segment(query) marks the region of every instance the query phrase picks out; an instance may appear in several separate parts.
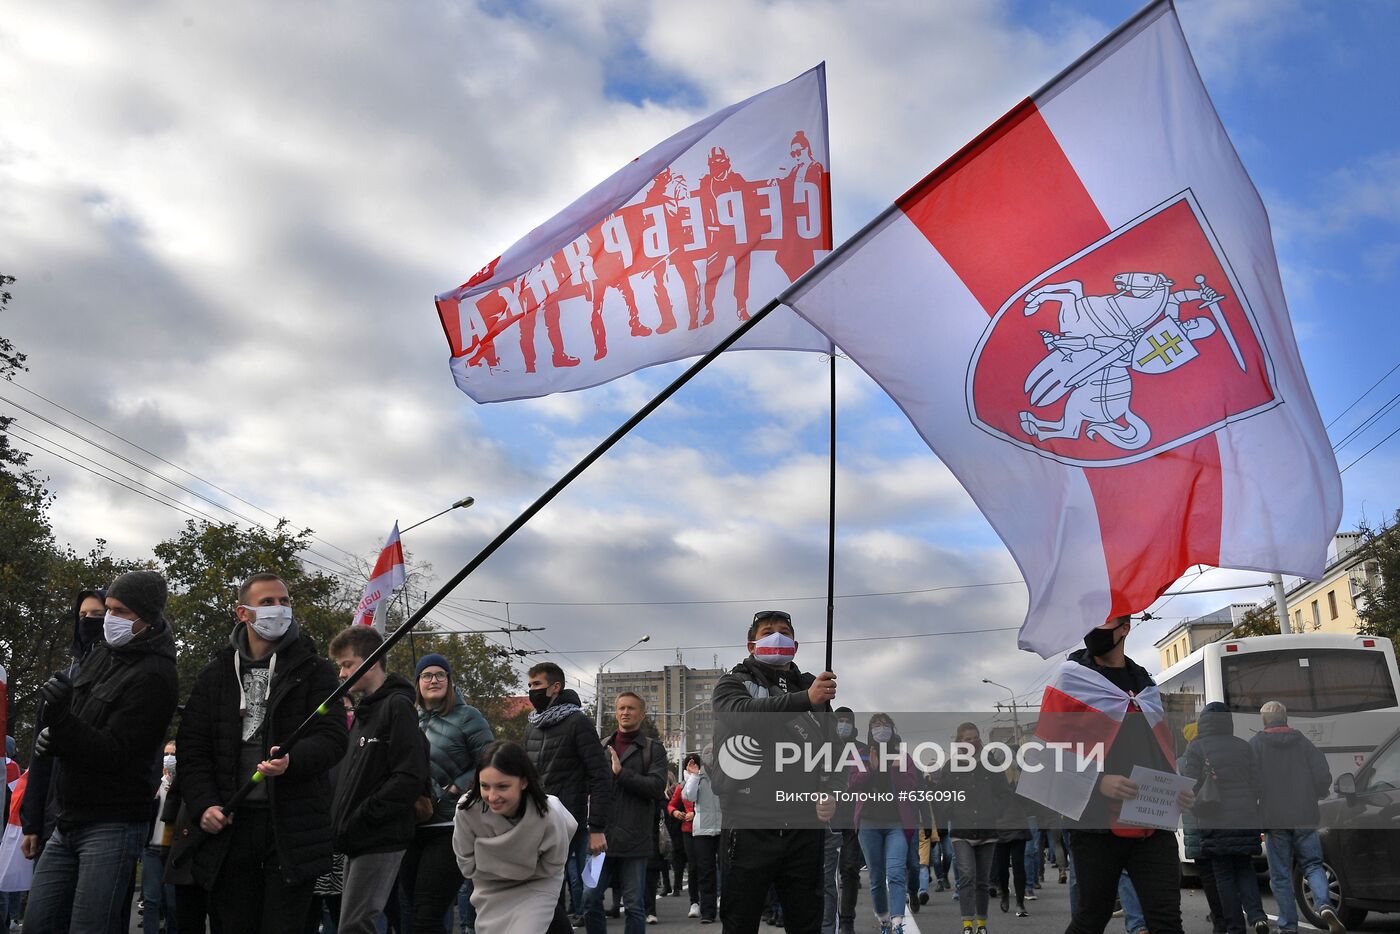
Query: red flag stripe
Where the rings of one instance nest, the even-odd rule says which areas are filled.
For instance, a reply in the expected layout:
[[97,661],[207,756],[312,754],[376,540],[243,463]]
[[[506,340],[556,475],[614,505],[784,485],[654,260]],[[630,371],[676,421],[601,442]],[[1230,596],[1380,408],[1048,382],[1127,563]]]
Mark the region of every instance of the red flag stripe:
[[[1033,101],[1027,100],[904,196],[898,204],[992,317],[1010,297],[1038,275],[1112,231]],[[1213,435],[1134,464],[1084,471],[1095,502],[1111,592],[1110,616],[1144,609],[1192,564],[1219,564],[1222,493],[1219,449]]]

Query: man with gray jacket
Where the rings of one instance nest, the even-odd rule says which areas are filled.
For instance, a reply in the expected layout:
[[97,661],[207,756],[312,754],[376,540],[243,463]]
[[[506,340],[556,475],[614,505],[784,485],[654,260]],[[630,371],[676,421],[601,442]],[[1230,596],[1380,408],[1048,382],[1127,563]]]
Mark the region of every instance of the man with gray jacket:
[[1332,779],[1325,757],[1305,735],[1289,726],[1286,705],[1270,700],[1261,707],[1264,729],[1250,740],[1256,775],[1260,776],[1259,801],[1261,822],[1266,831],[1266,845],[1270,874],[1270,884],[1278,904],[1278,927],[1281,934],[1296,934],[1298,927],[1297,907],[1291,880],[1291,870],[1295,860],[1312,892],[1319,917],[1327,923],[1331,934],[1345,934],[1345,928],[1328,898],[1328,885],[1323,867],[1321,841],[1316,829],[1319,819],[1318,800],[1328,795]]

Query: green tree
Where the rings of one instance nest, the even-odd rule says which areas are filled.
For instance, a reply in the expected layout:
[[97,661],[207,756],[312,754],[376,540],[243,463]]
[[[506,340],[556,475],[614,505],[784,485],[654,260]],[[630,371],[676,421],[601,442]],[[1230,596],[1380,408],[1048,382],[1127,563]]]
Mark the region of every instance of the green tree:
[[1267,605],[1253,608],[1246,612],[1239,623],[1223,638],[1239,638],[1262,635],[1275,635],[1280,633],[1280,627],[1275,610],[1272,605]]
[[239,584],[251,574],[263,571],[275,572],[287,582],[299,628],[314,639],[323,653],[331,637],[349,623],[353,600],[337,578],[318,571],[309,571],[297,554],[311,543],[311,529],[293,533],[284,519],[271,530],[189,520],[178,535],[157,545],[154,550],[171,590],[167,611],[175,634],[182,691],[188,691],[200,669],[227,643],[234,626]]
[[1372,528],[1364,522],[1360,529],[1362,537],[1356,553],[1360,559],[1361,576],[1356,604],[1361,622],[1360,629],[1361,633],[1400,641],[1400,510],[1396,511],[1389,524],[1382,522],[1378,528]]

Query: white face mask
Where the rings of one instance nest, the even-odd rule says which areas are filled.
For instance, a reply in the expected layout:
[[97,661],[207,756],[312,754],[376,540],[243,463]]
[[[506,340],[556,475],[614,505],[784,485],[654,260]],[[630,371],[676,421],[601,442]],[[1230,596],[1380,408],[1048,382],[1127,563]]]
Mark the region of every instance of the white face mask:
[[254,607],[246,606],[243,607],[253,613],[255,618],[251,623],[252,628],[262,639],[275,641],[283,637],[290,627],[293,619],[292,607],[283,605]]
[[163,766],[165,770],[174,771],[176,767],[176,756],[172,755],[165,755],[163,759]]
[[893,735],[893,731],[891,727],[887,726],[880,726],[871,728],[870,734],[873,741],[880,743],[885,743],[890,741]]
[[134,637],[133,626],[135,621],[117,616],[108,610],[104,619],[104,638],[108,645],[115,647],[120,647],[131,641]]

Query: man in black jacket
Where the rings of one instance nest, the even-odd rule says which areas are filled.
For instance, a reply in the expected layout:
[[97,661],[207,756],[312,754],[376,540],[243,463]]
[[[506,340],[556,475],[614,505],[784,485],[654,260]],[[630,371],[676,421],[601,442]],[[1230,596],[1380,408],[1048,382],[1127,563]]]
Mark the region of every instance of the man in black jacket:
[[23,927],[32,934],[52,934],[65,931],[104,932],[117,929],[123,898],[131,877],[130,870],[145,841],[160,770],[162,742],[177,703],[175,644],[163,613],[167,592],[165,580],[154,571],[134,571],[118,576],[106,593],[103,643],[94,647],[73,680],[60,672],[41,688],[47,724],[36,739],[35,754],[59,759],[54,779],[58,823],[36,866]]
[[[754,934],[772,884],[783,907],[788,931],[818,934],[822,923],[822,873],[826,830],[817,822],[829,822],[835,814],[835,799],[825,795],[838,775],[789,769],[778,775],[772,765],[773,749],[764,749],[764,760],[757,773],[741,781],[725,774],[726,741],[742,739],[744,730],[765,729],[761,721],[775,721],[767,728],[779,730],[784,740],[813,746],[832,741],[820,713],[829,713],[836,693],[835,674],[826,671],[816,676],[802,672],[792,661],[798,647],[790,614],[776,609],[757,612],[747,634],[750,656],[717,681],[711,702],[717,721],[714,744],[719,765],[713,776],[724,814],[721,850],[721,920],[725,934]],[[814,820],[811,803],[785,807],[777,803],[779,791],[816,796]]]
[[[634,692],[622,692],[617,696],[615,710],[618,729],[604,741],[604,750],[608,757],[613,778],[613,791],[606,831],[607,843],[606,872],[620,880],[625,911],[624,934],[644,934],[647,924],[643,898],[647,863],[656,850],[660,805],[665,789],[667,762],[665,749],[658,741],[641,733],[646,703]],[[584,919],[588,934],[606,934],[603,900],[609,882],[605,877],[597,886],[586,890]]]
[[[53,772],[57,765],[56,758],[34,755],[31,747],[29,776],[21,807],[22,840],[21,851],[24,857],[32,860],[37,858],[53,829],[56,818],[56,808]],[[72,614],[73,641],[70,650],[73,662],[64,672],[70,679],[76,677],[82,663],[94,646],[102,642],[106,591],[95,588],[83,588],[75,597]],[[36,707],[34,733],[36,739],[47,723],[44,701],[41,696]]]
[[[1171,831],[1130,828],[1116,822],[1122,803],[1136,798],[1139,788],[1128,776],[1136,764],[1160,771],[1176,772],[1175,764],[1143,712],[1144,693],[1155,693],[1155,683],[1145,669],[1126,656],[1124,643],[1131,628],[1129,616],[1117,616],[1085,635],[1085,648],[1070,655],[1068,662],[1081,666],[1101,677],[1103,690],[1115,690],[1128,697],[1126,714],[1104,757],[1103,771],[1071,837],[1071,853],[1079,894],[1078,907],[1067,929],[1068,934],[1102,934],[1111,917],[1121,875],[1126,870],[1141,902],[1145,919],[1152,934],[1181,934],[1180,870],[1176,835]],[[1179,806],[1189,809],[1195,798],[1189,790],[1179,796]]]
[[[391,894],[402,858],[415,833],[415,802],[427,790],[429,773],[427,745],[418,727],[414,686],[401,675],[388,673],[382,657],[350,690],[357,699],[349,742],[349,752],[339,772],[333,809],[334,848],[347,856],[339,928],[342,934],[377,934],[376,920]],[[345,679],[384,642],[382,636],[370,626],[354,625],[340,632],[330,643],[330,654]]]
[[[330,785],[327,774],[345,753],[347,729],[341,716],[320,716],[311,731],[287,755],[278,755],[277,741],[300,725],[339,684],[335,668],[321,657],[313,640],[301,632],[293,617],[289,588],[276,574],[265,572],[251,575],[239,588],[236,624],[224,649],[200,672],[183,711],[178,737],[181,791],[191,819],[211,836],[191,857],[194,880],[210,893],[209,908],[226,931],[298,933],[304,926],[315,879],[331,868]],[[263,777],[235,814],[225,814],[222,806],[255,772]]]
[[1271,886],[1278,904],[1278,927],[1281,934],[1297,934],[1298,916],[1291,875],[1295,861],[1314,897],[1318,916],[1328,924],[1330,934],[1345,934],[1345,928],[1330,900],[1323,860],[1321,839],[1316,828],[1321,817],[1317,801],[1330,794],[1331,776],[1324,754],[1303,734],[1289,726],[1286,706],[1278,701],[1268,701],[1260,708],[1264,729],[1249,740],[1259,785],[1260,818],[1265,832]]
[[581,876],[588,856],[606,850],[605,832],[613,785],[610,766],[592,719],[583,713],[577,693],[566,688],[563,670],[554,662],[542,662],[529,668],[527,686],[533,711],[528,717],[522,743],[539,772],[548,793],[556,796],[576,820],[578,828],[572,841],[565,880],[569,895],[569,920],[579,927],[582,922],[584,889]]

